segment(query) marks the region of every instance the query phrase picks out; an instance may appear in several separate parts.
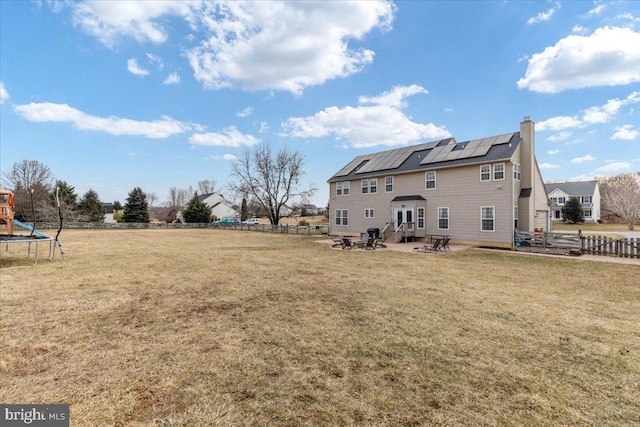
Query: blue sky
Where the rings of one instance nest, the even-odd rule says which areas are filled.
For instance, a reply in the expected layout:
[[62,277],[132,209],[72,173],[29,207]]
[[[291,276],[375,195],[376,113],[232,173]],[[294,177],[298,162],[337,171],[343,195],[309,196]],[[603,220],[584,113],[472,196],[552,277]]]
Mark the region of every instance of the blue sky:
[[253,2],[163,1],[126,2],[0,1],[0,167],[3,172],[22,159],[37,160],[50,167],[55,177],[73,185],[80,196],[93,188],[104,202],[124,201],[136,185],[166,202],[169,187],[188,188],[203,180],[216,180],[221,188],[228,182],[232,160],[260,141],[299,151],[306,157],[303,188],[313,183],[320,189],[312,202],[325,207],[329,197],[326,180],[355,156],[453,136],[459,141],[516,131],[525,115],[536,122],[536,155],[545,180],[578,180],[640,170],[640,2],[542,1]]

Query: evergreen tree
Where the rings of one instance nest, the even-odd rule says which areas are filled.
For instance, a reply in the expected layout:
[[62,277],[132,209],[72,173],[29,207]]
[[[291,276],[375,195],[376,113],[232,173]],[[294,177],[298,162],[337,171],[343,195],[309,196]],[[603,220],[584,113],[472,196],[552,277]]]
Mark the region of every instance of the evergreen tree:
[[90,189],[82,198],[79,204],[79,210],[84,217],[90,222],[104,222],[105,216],[105,210],[103,204],[100,200],[98,195],[95,191]]
[[563,222],[576,223],[584,223],[584,215],[580,201],[577,197],[570,197],[562,208]]
[[248,209],[246,197],[243,197],[241,207],[241,221],[243,221],[247,220],[249,216],[248,211]]
[[201,200],[196,192],[192,198],[187,204],[183,212],[183,218],[186,223],[210,223],[211,219],[212,211],[210,207]]
[[122,218],[122,222],[129,223],[149,223],[149,218],[148,205],[145,194],[140,187],[136,187],[128,195],[124,208],[124,213]]
[[113,210],[116,211],[122,210],[123,208],[120,202],[116,200],[116,201],[113,202]]
[[75,192],[75,187],[71,186],[65,181],[57,180],[55,184],[54,189],[51,195],[55,198],[57,188],[58,195],[61,205],[66,205],[68,208],[73,209],[77,208],[77,200],[78,196]]

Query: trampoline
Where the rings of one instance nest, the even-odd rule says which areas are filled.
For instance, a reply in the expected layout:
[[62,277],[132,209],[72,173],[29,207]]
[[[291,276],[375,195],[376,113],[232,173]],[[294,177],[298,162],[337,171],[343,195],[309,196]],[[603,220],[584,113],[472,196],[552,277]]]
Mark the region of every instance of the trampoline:
[[[31,258],[32,244],[34,247],[34,266],[37,265],[39,248],[40,242],[48,242],[49,246],[49,259],[54,262],[56,247],[59,247],[61,255],[64,260],[64,254],[59,238],[62,227],[62,217],[58,193],[58,189],[56,189],[56,200],[58,207],[59,221],[60,219],[59,227],[55,237],[49,236],[35,229],[35,209],[34,212],[34,226],[27,225],[19,221],[14,218],[14,202],[13,193],[7,190],[0,189],[0,231],[5,232],[4,234],[0,234],[0,248],[3,244],[8,252],[8,244],[27,243],[27,257]],[[18,227],[31,233],[29,234],[14,234],[15,227]]]

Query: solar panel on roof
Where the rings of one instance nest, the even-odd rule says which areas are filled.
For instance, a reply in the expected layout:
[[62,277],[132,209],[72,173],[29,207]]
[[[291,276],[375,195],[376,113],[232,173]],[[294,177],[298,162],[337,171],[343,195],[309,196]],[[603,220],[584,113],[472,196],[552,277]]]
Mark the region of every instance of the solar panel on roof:
[[443,161],[447,161],[454,160],[460,158],[462,153],[465,150],[454,150],[447,154],[443,160]]
[[480,144],[469,157],[474,157],[483,156],[487,154],[491,147],[491,145],[484,145]]
[[367,156],[358,156],[339,171],[335,176],[346,176],[350,174],[358,165],[367,159]]
[[492,137],[487,137],[483,138],[480,144],[480,146],[491,146],[496,139],[498,137],[494,136],[490,136]]
[[382,170],[394,169],[398,167],[412,154],[416,147],[407,147],[395,150],[387,151],[382,153],[374,154],[369,162],[357,171],[358,174],[362,173],[371,172]]
[[506,143],[510,141],[513,136],[513,133],[507,133],[509,134],[498,135],[492,145],[497,145]]
[[441,147],[442,149],[440,153],[438,153],[432,161],[432,163],[435,163],[443,161],[448,154],[452,151],[455,145],[456,144],[449,144]]
[[481,139],[477,139],[468,142],[460,155],[458,158],[464,158],[471,157],[472,154],[475,149],[480,145]]
[[422,165],[430,163],[432,163],[434,158],[442,151],[443,147],[434,147],[425,157],[420,163]]

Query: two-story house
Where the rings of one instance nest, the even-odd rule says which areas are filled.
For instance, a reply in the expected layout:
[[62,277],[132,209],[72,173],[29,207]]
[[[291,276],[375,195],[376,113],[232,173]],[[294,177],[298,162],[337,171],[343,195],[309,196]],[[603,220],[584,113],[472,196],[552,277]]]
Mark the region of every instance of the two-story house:
[[520,125],[520,131],[461,142],[451,138],[356,157],[330,178],[330,200],[329,204],[330,234],[336,235],[367,232],[371,227],[388,231],[387,238],[399,241],[407,236],[418,238],[434,235],[449,235],[453,241],[475,244],[489,244],[510,247],[513,241],[514,229],[532,232],[537,227],[550,231],[550,209],[546,191],[535,157],[535,123],[527,116]]
[[545,186],[551,202],[551,218],[555,221],[560,221],[563,219],[562,214],[562,209],[566,202],[572,197],[577,197],[581,204],[584,216],[585,222],[596,222],[600,220],[601,208],[601,200],[598,182],[594,180],[592,181],[571,182],[557,183],[547,183]]

